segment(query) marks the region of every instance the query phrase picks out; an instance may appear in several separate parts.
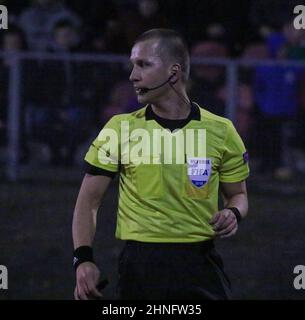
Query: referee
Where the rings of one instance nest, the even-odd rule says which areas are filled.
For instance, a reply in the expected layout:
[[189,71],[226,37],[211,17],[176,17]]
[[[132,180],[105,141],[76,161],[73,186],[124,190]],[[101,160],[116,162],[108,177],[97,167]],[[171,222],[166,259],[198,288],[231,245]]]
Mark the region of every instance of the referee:
[[[127,241],[119,257],[119,275],[118,290],[120,299],[187,299],[214,300],[230,298],[230,282],[224,271],[222,261],[214,246],[213,239],[230,237],[237,232],[238,224],[247,214],[248,204],[245,178],[249,175],[247,154],[244,145],[230,120],[214,115],[190,100],[186,92],[186,86],[189,75],[190,60],[186,43],[176,31],[167,29],[152,29],[139,36],[132,49],[130,59],[133,67],[130,75],[138,100],[144,107],[132,113],[117,115],[111,118],[91,145],[85,157],[87,168],[79,193],[73,218],[74,266],[76,270],[76,285],[74,294],[76,299],[100,298],[102,294],[96,289],[101,274],[94,261],[92,247],[96,226],[96,215],[105,191],[116,174],[120,175],[116,238]],[[145,141],[138,152],[141,139],[161,131],[166,135],[176,138],[180,135],[186,136],[189,130],[205,132],[205,153],[199,154],[201,143],[192,155],[188,140],[184,146],[177,144],[169,148]],[[218,209],[218,199],[219,189],[223,198],[224,208]],[[183,161],[175,161],[181,149],[184,156]],[[168,153],[174,156],[167,162]],[[127,128],[129,135],[125,137]]]

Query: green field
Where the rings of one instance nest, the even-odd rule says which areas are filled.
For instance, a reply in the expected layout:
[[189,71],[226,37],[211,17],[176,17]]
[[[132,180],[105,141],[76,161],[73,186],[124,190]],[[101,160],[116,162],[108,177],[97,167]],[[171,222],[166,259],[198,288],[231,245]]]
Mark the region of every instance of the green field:
[[[21,182],[15,184],[2,181],[0,185],[0,235],[1,249],[0,264],[8,266],[9,276],[9,290],[0,290],[0,299],[73,299],[74,275],[71,263],[72,259],[72,249],[71,228],[72,214],[82,174],[79,169],[69,170],[63,169],[34,170],[22,178]],[[305,299],[305,290],[297,290],[293,288],[294,266],[300,264],[305,265],[305,198],[298,183],[294,190],[286,184],[280,186],[263,179],[250,179],[249,188],[250,209],[248,218],[243,222],[237,235],[230,239],[218,241],[217,245],[223,257],[226,270],[232,280],[234,299]],[[109,278],[110,284],[105,291],[105,299],[115,298],[117,260],[122,243],[114,238],[116,203],[116,184],[114,183],[107,193],[99,217],[95,244],[96,258],[103,275]],[[285,190],[290,192],[279,192]]]

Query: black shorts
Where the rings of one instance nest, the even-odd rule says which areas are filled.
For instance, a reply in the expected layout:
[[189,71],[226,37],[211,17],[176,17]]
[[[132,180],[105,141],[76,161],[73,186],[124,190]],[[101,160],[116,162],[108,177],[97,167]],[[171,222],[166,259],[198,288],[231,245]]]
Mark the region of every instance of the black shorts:
[[231,288],[229,280],[223,269],[223,264],[221,259],[214,247],[213,241],[208,241],[192,243],[149,243],[133,241],[127,241],[120,255],[119,262],[119,270],[118,295],[119,299],[138,299],[142,300],[153,299],[161,299],[159,300],[174,299],[225,300],[230,299]]

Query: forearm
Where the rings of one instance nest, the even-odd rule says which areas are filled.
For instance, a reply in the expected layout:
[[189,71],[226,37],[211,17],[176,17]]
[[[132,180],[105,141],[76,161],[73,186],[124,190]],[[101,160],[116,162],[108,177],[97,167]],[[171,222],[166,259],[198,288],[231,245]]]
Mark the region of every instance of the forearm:
[[231,207],[235,207],[239,210],[242,217],[243,218],[247,215],[248,211],[248,201],[247,194],[245,193],[239,193],[234,195],[229,198],[225,198],[224,196],[224,207],[226,208]]
[[112,178],[104,176],[94,176],[86,174],[84,178],[80,189],[75,208],[73,217],[72,228],[72,234],[73,238],[74,248],[78,248],[80,246],[92,246],[93,241],[96,229],[96,220],[97,212],[101,202],[102,197],[110,182]]
[[74,248],[81,246],[88,245],[86,246],[91,246],[95,235],[96,227],[96,218],[98,207],[93,207],[85,202],[77,201],[73,217],[72,229]]
[[98,206],[86,193],[81,191],[77,200],[74,212],[72,226],[72,231],[74,246],[74,250],[73,265],[76,271],[76,286],[74,294],[75,298],[87,300],[91,297],[101,297],[101,295],[96,288],[97,283],[100,276],[100,272],[94,261],[93,250],[84,246],[92,247],[93,240],[96,228],[96,218]]

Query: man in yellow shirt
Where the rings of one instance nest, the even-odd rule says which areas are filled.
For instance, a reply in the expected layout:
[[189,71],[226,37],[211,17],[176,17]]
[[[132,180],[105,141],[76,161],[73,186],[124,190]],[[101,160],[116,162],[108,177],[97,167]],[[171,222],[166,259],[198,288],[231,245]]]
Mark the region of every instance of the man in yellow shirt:
[[[95,232],[96,215],[103,195],[113,177],[119,172],[120,178],[116,237],[127,241],[119,259],[119,293],[121,299],[228,299],[230,295],[230,283],[224,272],[221,259],[215,250],[213,239],[217,237],[226,238],[235,234],[240,220],[246,216],[248,208],[246,185],[245,181],[249,173],[247,154],[244,146],[231,121],[208,112],[189,99],[186,92],[186,85],[189,75],[189,56],[186,44],[176,31],[165,29],[154,29],[146,32],[138,38],[132,50],[130,59],[133,67],[130,77],[138,99],[145,107],[129,114],[117,115],[111,118],[91,145],[86,155],[87,172],[83,180],[75,208],[73,221],[74,263],[77,281],[75,291],[75,299],[87,299],[91,296],[101,297],[96,287],[100,272],[93,259],[92,243]],[[218,199],[219,187],[222,194],[225,208],[218,210]]]

